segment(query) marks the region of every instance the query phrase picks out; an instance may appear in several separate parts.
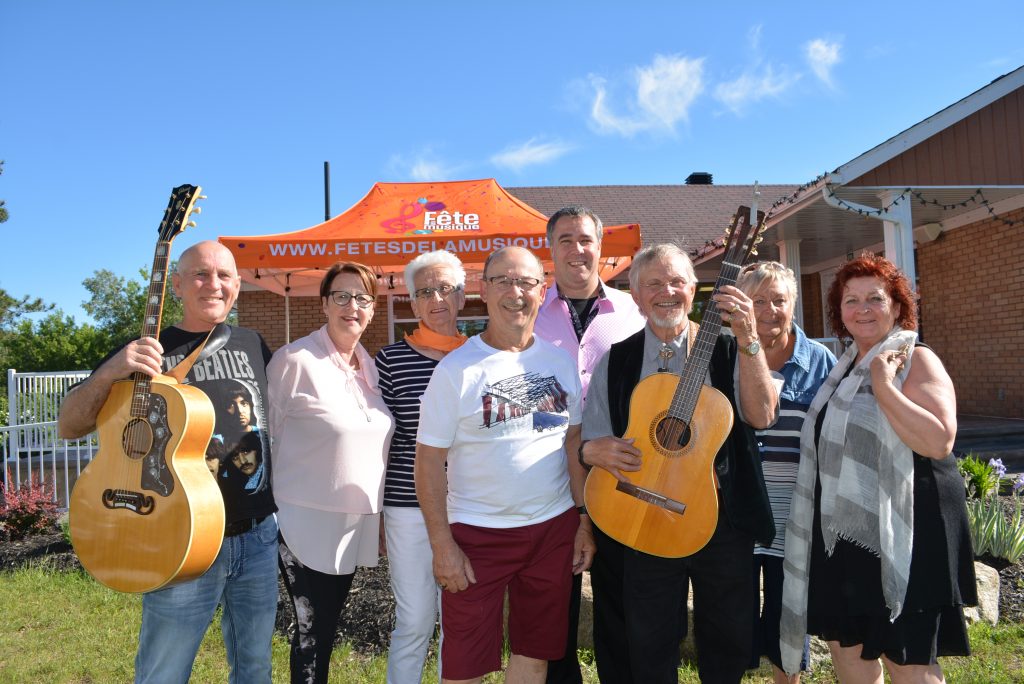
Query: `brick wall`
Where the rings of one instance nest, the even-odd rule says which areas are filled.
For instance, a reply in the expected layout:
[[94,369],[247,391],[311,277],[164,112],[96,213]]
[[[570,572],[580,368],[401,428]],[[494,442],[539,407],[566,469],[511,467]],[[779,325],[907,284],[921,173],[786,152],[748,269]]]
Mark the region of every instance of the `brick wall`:
[[831,332],[825,333],[824,328],[824,317],[821,307],[821,282],[818,273],[802,274],[800,283],[803,320],[803,328],[806,335],[811,338],[818,338],[831,336]]
[[[934,242],[919,245],[916,255],[919,279],[922,337],[937,353],[954,381],[959,413],[1019,418],[1024,414],[1024,254],[1024,229],[1019,225],[1010,227],[995,219],[988,219],[941,234]],[[1024,222],[1024,208],[1002,215],[1006,220]]]
[[[264,336],[270,349],[274,351],[285,344],[285,297],[267,291],[242,291],[239,296],[237,305],[239,325],[257,330]],[[318,297],[293,297],[289,299],[291,327],[291,341],[296,340],[321,327],[325,319]],[[372,356],[383,346],[388,343],[387,299],[381,296],[378,301],[374,318],[364,332],[361,342]]]

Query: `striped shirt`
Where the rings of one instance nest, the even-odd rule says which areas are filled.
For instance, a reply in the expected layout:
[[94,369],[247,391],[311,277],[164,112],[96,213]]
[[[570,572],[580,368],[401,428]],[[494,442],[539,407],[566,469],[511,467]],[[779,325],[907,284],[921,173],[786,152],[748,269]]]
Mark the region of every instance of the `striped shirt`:
[[776,535],[770,547],[755,546],[755,553],[779,557],[784,556],[786,526],[797,476],[800,457],[800,435],[807,411],[819,388],[836,362],[834,355],[824,346],[808,338],[798,326],[793,325],[796,341],[792,357],[784,364],[780,372],[785,381],[780,394],[780,414],[777,422],[768,429],[756,431],[761,453],[763,474],[776,528]]
[[384,506],[419,507],[415,492],[414,469],[416,442],[420,412],[420,399],[438,363],[414,350],[404,340],[382,348],[375,357],[382,397],[394,417],[395,429],[391,442],[385,481]]

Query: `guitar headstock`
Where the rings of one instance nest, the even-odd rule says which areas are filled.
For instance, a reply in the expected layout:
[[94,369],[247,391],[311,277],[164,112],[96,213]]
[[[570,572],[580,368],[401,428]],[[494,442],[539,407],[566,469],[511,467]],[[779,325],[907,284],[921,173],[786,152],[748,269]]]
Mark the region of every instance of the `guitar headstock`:
[[195,222],[189,220],[190,214],[200,214],[202,209],[195,204],[201,199],[206,199],[200,193],[202,187],[186,184],[174,188],[163,218],[158,229],[160,241],[171,242],[177,235],[188,227],[195,227]]
[[722,261],[741,266],[747,262],[751,256],[756,256],[757,252],[756,247],[762,240],[761,234],[764,229],[764,211],[758,211],[756,217],[757,225],[751,226],[750,221],[751,209],[745,206],[740,206],[734,216],[730,225],[725,231],[726,235],[725,254]]

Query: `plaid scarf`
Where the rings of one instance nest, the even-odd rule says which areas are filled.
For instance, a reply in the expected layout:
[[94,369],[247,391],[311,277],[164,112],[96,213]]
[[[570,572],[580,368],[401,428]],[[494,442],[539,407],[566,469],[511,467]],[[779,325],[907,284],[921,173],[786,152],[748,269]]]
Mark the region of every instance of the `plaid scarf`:
[[[801,432],[801,458],[786,532],[785,573],[781,626],[781,656],[786,673],[798,673],[806,633],[808,580],[814,510],[815,483],[821,473],[821,526],[827,554],[832,555],[838,538],[854,543],[880,557],[883,594],[893,622],[901,613],[908,583],[913,537],[913,459],[911,450],[899,439],[875,400],[871,385],[870,362],[881,352],[908,346],[907,360],[892,382],[898,390],[908,374],[916,333],[896,327],[881,341],[869,350],[847,376],[858,351],[855,342],[846,350],[823,384],[807,412]],[[816,418],[827,403],[828,411],[823,422],[819,443],[815,443]]]

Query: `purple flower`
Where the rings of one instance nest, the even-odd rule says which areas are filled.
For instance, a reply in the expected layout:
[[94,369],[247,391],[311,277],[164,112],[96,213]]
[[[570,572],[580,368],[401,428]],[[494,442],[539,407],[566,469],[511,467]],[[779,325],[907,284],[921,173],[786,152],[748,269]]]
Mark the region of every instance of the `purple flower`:
[[1014,493],[1020,493],[1024,488],[1024,473],[1018,475],[1013,481],[1013,489]]
[[1001,459],[996,459],[994,458],[989,460],[988,465],[992,467],[996,476],[999,478],[1005,477],[1007,471]]

